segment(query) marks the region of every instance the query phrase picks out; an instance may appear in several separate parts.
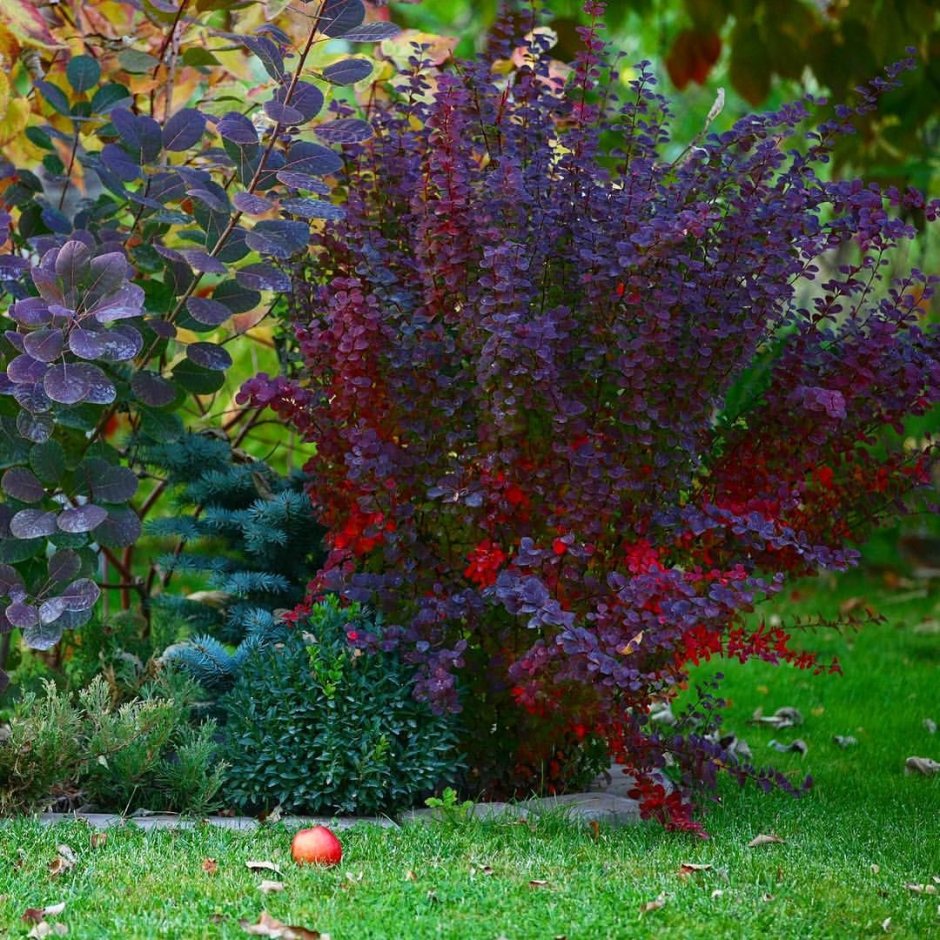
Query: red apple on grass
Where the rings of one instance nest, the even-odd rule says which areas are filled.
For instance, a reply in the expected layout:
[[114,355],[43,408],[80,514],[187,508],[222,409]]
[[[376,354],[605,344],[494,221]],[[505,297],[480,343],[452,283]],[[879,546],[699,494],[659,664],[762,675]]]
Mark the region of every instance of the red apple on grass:
[[342,856],[342,845],[332,831],[322,825],[299,830],[293,838],[291,845],[292,858],[299,864],[314,864],[330,866],[340,863]]

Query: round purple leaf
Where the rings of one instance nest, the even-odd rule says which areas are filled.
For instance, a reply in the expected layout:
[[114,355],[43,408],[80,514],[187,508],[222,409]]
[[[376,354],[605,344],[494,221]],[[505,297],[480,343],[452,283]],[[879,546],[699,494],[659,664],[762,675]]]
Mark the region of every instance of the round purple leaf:
[[40,326],[50,323],[52,318],[47,301],[40,297],[30,297],[14,303],[9,311],[9,316],[19,324],[32,327]]
[[323,78],[334,84],[341,85],[351,85],[367,78],[372,74],[373,68],[372,63],[365,59],[359,58],[347,58],[334,63],[323,69],[322,74]]
[[282,207],[285,211],[309,220],[316,219],[323,219],[336,220],[344,217],[344,211],[342,207],[324,200],[314,199],[287,199],[282,201]]
[[107,518],[107,511],[101,507],[93,504],[87,504],[79,507],[64,510],[59,516],[57,522],[58,527],[61,531],[73,534],[78,534],[93,531]]
[[10,521],[10,532],[17,539],[30,539],[50,536],[56,533],[56,512],[33,509],[25,509],[16,513]]
[[295,190],[305,190],[315,192],[324,195],[329,194],[330,188],[323,181],[316,177],[303,173],[288,171],[279,171],[277,174],[277,179],[290,189]]
[[172,115],[163,128],[163,146],[169,151],[184,151],[189,149],[199,142],[204,132],[206,124],[206,117],[196,109],[185,108]]
[[39,605],[39,619],[42,624],[50,624],[55,622],[66,611],[66,606],[62,597],[50,597]]
[[77,356],[83,359],[99,359],[107,361],[126,361],[134,358],[141,349],[143,342],[139,332],[128,325],[122,324],[111,330],[96,330],[76,328],[69,335],[69,348]]
[[13,498],[22,502],[31,503],[37,502],[45,496],[45,488],[36,476],[28,469],[22,467],[10,468],[5,472],[0,483],[4,492]]
[[194,319],[200,323],[211,327],[219,326],[232,316],[232,311],[225,305],[215,300],[197,297],[191,297],[187,302],[187,309]]
[[264,111],[269,118],[277,123],[285,125],[294,125],[302,123],[305,119],[303,113],[297,109],[284,104],[276,100],[268,100],[264,106]]
[[15,602],[6,607],[6,616],[9,622],[16,628],[25,629],[39,624],[40,620],[39,611],[35,606],[22,602]]
[[13,385],[12,395],[21,407],[32,414],[40,414],[51,410],[52,402],[45,393],[41,384],[37,383],[32,385]]
[[131,381],[131,388],[136,398],[144,404],[153,407],[162,407],[172,402],[176,397],[176,388],[172,383],[156,373],[148,371],[142,371],[135,374]]
[[223,263],[214,256],[202,250],[194,249],[187,249],[180,252],[184,257],[189,265],[196,271],[200,273],[215,274],[223,274],[227,273],[227,269]]
[[133,510],[129,508],[113,509],[109,512],[107,520],[96,530],[95,537],[98,542],[109,547],[124,547],[134,544],[141,534],[141,526],[139,518]]
[[239,112],[228,112],[219,121],[217,125],[218,132],[225,140],[238,145],[249,145],[258,143],[258,134],[253,122]]
[[113,292],[103,297],[93,305],[93,313],[98,322],[104,324],[123,319],[142,316],[145,296],[143,289],[135,284],[126,284]]
[[87,610],[93,607],[100,596],[100,590],[93,580],[87,579],[80,579],[73,582],[61,593],[60,597],[64,602],[65,610],[75,612]]
[[17,356],[9,362],[6,368],[6,374],[8,379],[17,384],[25,384],[32,385],[43,381],[48,369],[47,364],[27,354],[22,354]]
[[232,201],[235,208],[244,213],[251,215],[261,215],[273,209],[276,205],[273,201],[266,198],[245,192],[242,192],[235,195]]
[[116,399],[116,389],[114,385],[101,369],[94,365],[87,363],[79,363],[74,366],[74,370],[79,371],[88,389],[87,395],[85,400],[94,404],[109,404]]
[[0,596],[10,595],[13,592],[23,592],[23,582],[18,572],[12,566],[4,564],[0,564]]
[[[309,121],[318,115],[322,109],[324,102],[324,97],[321,91],[314,85],[300,81],[295,84],[289,103],[289,107],[300,113],[303,121]],[[275,93],[275,101],[281,104],[285,103],[287,89],[281,85]]]
[[70,549],[63,549],[58,551],[48,559],[47,566],[49,580],[56,582],[62,582],[71,580],[78,574],[81,568],[81,560],[77,552]]
[[353,118],[345,118],[327,122],[316,127],[315,132],[320,139],[330,143],[354,143],[366,141],[374,135],[371,125],[364,120]]
[[291,288],[291,281],[288,275],[276,268],[267,264],[250,264],[236,272],[236,279],[239,284],[248,289],[260,291],[288,292]]
[[319,23],[321,32],[332,38],[341,37],[362,24],[365,17],[365,8],[361,0],[325,0],[321,8]]
[[25,439],[35,443],[43,443],[49,440],[56,424],[49,415],[43,414],[35,415],[22,410],[16,417],[16,427],[19,434]]
[[46,625],[38,623],[29,628],[23,630],[23,641],[28,648],[42,651],[50,649],[58,643],[63,633],[63,617],[52,624]]
[[201,367],[215,371],[224,371],[232,366],[232,359],[229,353],[221,346],[206,342],[197,342],[189,345],[186,350],[188,359]]
[[92,251],[88,246],[76,239],[65,243],[56,254],[54,266],[55,274],[64,280],[67,289],[72,286],[77,285],[87,273],[92,256]]

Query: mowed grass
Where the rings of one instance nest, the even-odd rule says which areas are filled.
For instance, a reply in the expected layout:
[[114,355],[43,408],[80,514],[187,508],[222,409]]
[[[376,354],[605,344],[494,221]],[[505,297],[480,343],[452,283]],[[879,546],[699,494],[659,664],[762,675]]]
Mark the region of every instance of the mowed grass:
[[[799,596],[775,604],[786,617],[798,609],[834,614],[850,598],[864,598],[889,620],[842,635],[824,631],[806,637],[806,645],[841,658],[845,676],[823,677],[751,663],[741,668],[723,663],[729,705],[727,727],[748,740],[757,761],[815,777],[815,788],[802,800],[728,785],[705,815],[710,840],[665,833],[654,824],[594,832],[553,815],[531,822],[452,822],[390,830],[361,826],[342,834],[345,860],[334,869],[298,868],[289,860],[290,833],[281,826],[243,835],[202,826],[192,831],[144,833],[131,825],[109,831],[105,844],[93,846],[90,829],[78,822],[47,829],[27,819],[0,824],[0,935],[26,936],[32,926],[20,920],[24,910],[65,902],[64,912],[49,921],[67,925],[69,938],[242,937],[241,919],[255,924],[264,909],[278,920],[341,938],[516,938],[769,937],[777,938],[940,937],[940,817],[940,778],[905,775],[904,760],[913,754],[940,760],[940,736],[924,729],[924,718],[940,719],[940,633],[930,632],[940,615],[940,597],[923,588],[886,590],[857,575],[800,587]],[[747,723],[756,707],[769,714],[784,704],[798,707],[807,720],[802,727],[776,733]],[[49,873],[60,843],[70,846],[78,857],[74,868],[57,875]],[[768,749],[773,737],[788,742],[801,736],[810,748],[805,758]],[[785,841],[750,849],[746,844],[759,833],[773,833]],[[249,871],[248,860],[270,860],[282,873]],[[859,745],[842,751],[831,740],[834,734],[855,736]],[[284,891],[264,895],[258,888],[264,878],[282,881]],[[712,867],[682,877],[683,862]],[[937,893],[911,891],[905,884],[933,885]]]

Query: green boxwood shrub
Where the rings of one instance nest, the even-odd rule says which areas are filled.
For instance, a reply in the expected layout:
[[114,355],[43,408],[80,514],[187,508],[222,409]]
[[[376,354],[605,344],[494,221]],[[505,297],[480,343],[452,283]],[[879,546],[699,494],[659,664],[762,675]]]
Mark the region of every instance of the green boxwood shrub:
[[233,689],[221,700],[225,716],[226,799],[245,811],[269,811],[279,805],[284,812],[319,814],[364,814],[395,811],[413,805],[437,787],[451,781],[459,769],[455,717],[434,715],[428,705],[413,698],[414,672],[395,654],[377,650],[369,654],[349,646],[347,630],[381,631],[357,606],[341,609],[333,599],[314,606],[308,622],[285,642],[252,654]]

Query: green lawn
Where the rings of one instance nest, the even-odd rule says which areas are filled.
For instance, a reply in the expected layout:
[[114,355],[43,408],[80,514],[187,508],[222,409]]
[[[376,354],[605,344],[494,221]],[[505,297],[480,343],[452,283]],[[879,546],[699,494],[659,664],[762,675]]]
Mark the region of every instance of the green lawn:
[[[905,776],[904,760],[912,754],[940,759],[940,734],[928,734],[923,719],[940,720],[940,633],[931,632],[940,607],[925,590],[874,588],[859,575],[804,589],[797,606],[834,612],[850,597],[863,597],[890,619],[842,637],[825,632],[807,637],[807,645],[841,656],[844,677],[819,677],[755,664],[727,671],[728,727],[748,739],[756,758],[814,776],[817,786],[802,800],[725,787],[721,802],[706,814],[711,840],[666,834],[654,825],[595,833],[552,816],[535,822],[443,823],[397,831],[360,827],[344,834],[345,861],[334,870],[299,869],[289,860],[289,834],[281,826],[246,835],[202,827],[193,831],[145,834],[131,826],[109,832],[105,845],[92,846],[90,830],[78,822],[47,830],[25,819],[0,825],[0,935],[26,936],[32,926],[20,920],[25,909],[65,902],[65,910],[49,922],[66,924],[69,938],[241,937],[240,919],[256,922],[263,909],[282,921],[343,938],[556,938],[699,937],[848,938],[886,935],[896,937],[940,937],[940,841],[940,777]],[[781,733],[746,724],[756,706],[768,713],[783,705],[797,706],[807,718],[804,726]],[[257,886],[274,873],[248,871],[249,859],[269,860],[281,868],[284,891],[264,895]],[[74,868],[54,876],[49,870],[59,844],[68,844],[78,857]],[[808,755],[777,754],[766,746],[771,738],[807,741]],[[773,833],[786,841],[750,849],[746,845],[757,833]],[[833,734],[854,735],[859,745],[842,751],[831,741]],[[680,877],[684,861],[712,868]],[[933,885],[935,893],[911,891],[905,883]],[[643,906],[659,897],[665,903],[644,913]],[[215,873],[203,870],[205,859],[215,859]]]

